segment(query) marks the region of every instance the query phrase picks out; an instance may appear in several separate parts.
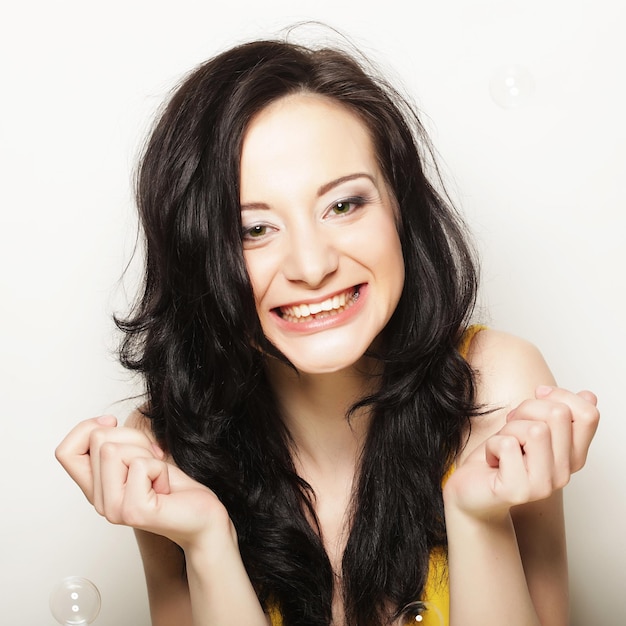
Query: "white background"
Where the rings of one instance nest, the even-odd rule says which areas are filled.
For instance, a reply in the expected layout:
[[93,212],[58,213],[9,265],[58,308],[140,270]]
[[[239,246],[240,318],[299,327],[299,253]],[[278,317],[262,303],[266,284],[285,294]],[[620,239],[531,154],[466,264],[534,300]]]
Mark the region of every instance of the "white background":
[[[110,316],[127,301],[120,278],[134,244],[135,224],[130,187],[134,158],[155,109],[182,73],[226,46],[254,37],[272,35],[299,19],[319,19],[340,29],[400,79],[423,111],[453,192],[473,228],[483,259],[483,298],[487,323],[526,337],[540,346],[561,384],[573,389],[590,388],[599,394],[603,420],[586,467],[567,488],[573,626],[626,624],[626,552],[623,528],[626,510],[623,468],[625,429],[621,395],[624,384],[625,190],[626,161],[624,4],[609,0],[491,0],[299,2],[274,0],[264,2],[122,1],[15,1],[4,4],[0,17],[0,266],[1,320],[0,623],[21,626],[55,625],[47,605],[51,589],[66,575],[86,576],[97,584],[104,598],[98,626],[135,626],[149,623],[141,567],[130,529],[110,526],[95,514],[52,456],[55,445],[78,420],[108,411],[124,417],[133,386],[112,355],[116,338]],[[525,107],[507,111],[491,100],[488,83],[499,67],[512,61],[526,67],[535,81],[535,91]]]

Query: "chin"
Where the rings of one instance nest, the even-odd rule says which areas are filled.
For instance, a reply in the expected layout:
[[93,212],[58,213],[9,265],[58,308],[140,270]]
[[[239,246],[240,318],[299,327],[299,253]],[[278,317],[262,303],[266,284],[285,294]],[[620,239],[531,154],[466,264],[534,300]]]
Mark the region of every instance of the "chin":
[[[280,352],[300,373],[310,375],[319,375],[335,373],[348,370],[364,363],[370,348],[380,340],[380,333],[387,320],[383,319],[364,320],[356,318],[353,322],[317,332],[299,335],[295,333],[267,332],[266,336]],[[363,369],[367,371],[371,369],[371,365]]]
[[[351,350],[343,350],[339,349],[327,350],[321,353],[307,355],[300,351],[299,353],[290,355],[287,351],[283,353],[300,373],[310,375],[319,375],[335,373],[347,370],[354,367],[365,359],[365,353],[368,347],[366,346],[361,350],[354,350],[354,345]],[[334,352],[337,356],[331,356]]]
[[338,362],[330,363],[327,362],[323,363],[300,363],[291,361],[300,374],[313,375],[320,375],[336,373],[344,370],[350,367],[353,364],[346,364],[345,362],[337,363]]

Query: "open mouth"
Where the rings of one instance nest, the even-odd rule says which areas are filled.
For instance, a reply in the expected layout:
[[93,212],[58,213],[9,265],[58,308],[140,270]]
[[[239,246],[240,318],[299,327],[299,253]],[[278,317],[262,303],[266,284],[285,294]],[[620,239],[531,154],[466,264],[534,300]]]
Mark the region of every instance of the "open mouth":
[[361,285],[357,285],[345,291],[335,295],[321,302],[305,304],[294,305],[283,307],[279,307],[274,310],[280,317],[286,321],[294,323],[301,323],[337,315],[343,312],[353,305],[358,299]]

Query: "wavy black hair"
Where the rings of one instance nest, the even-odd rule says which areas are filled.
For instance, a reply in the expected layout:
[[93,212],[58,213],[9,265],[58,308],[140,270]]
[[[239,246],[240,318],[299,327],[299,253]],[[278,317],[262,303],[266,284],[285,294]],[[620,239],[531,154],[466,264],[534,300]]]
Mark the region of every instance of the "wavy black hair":
[[274,100],[295,93],[319,94],[345,106],[368,127],[380,167],[399,209],[399,231],[405,263],[405,285],[397,308],[386,328],[384,345],[376,352],[383,371],[378,391],[352,408],[368,408],[372,417],[353,496],[349,534],[340,572],[347,623],[365,626],[383,625],[418,606],[426,580],[431,549],[446,545],[441,483],[449,465],[463,447],[471,416],[475,414],[473,371],[456,350],[476,303],[477,271],[461,220],[446,197],[425,173],[432,164],[430,144],[413,106],[355,54],[326,47],[318,49],[270,39],[238,45],[205,62],[184,78],[160,113],[144,149],[137,174],[136,196],[145,243],[145,269],[141,293],[129,315],[115,320],[124,334],[119,355],[124,366],[144,375],[147,395],[145,410],[157,438],[184,472],[213,489],[225,505],[237,530],[242,558],[262,604],[277,603],[286,626],[320,626],[330,624],[334,575],[315,520],[314,492],[294,471],[289,437],[263,367],[263,353],[276,351],[263,336],[242,254],[239,194],[239,162],[244,133],[255,115]]

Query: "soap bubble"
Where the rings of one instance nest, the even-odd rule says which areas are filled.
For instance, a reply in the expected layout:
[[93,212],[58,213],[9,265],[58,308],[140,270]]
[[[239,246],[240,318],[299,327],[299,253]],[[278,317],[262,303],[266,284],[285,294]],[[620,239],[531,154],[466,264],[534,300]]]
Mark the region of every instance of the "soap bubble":
[[414,619],[416,626],[444,626],[444,621],[442,613],[436,605],[429,602],[422,602],[420,611],[415,615]]
[[97,617],[100,610],[101,602],[100,594],[96,586],[89,579],[73,576],[63,579],[53,590],[50,597],[50,607],[52,614],[57,621],[64,626],[78,626],[92,623]]
[[445,622],[440,609],[434,604],[427,601],[419,601],[421,602],[416,602],[406,607],[406,616],[408,617],[407,626],[409,624],[417,626],[445,626]]
[[524,105],[530,98],[533,95],[535,86],[533,78],[531,74],[525,67],[518,65],[506,65],[498,69],[494,72],[490,81],[490,93],[493,100],[500,106],[507,109],[517,108]]

